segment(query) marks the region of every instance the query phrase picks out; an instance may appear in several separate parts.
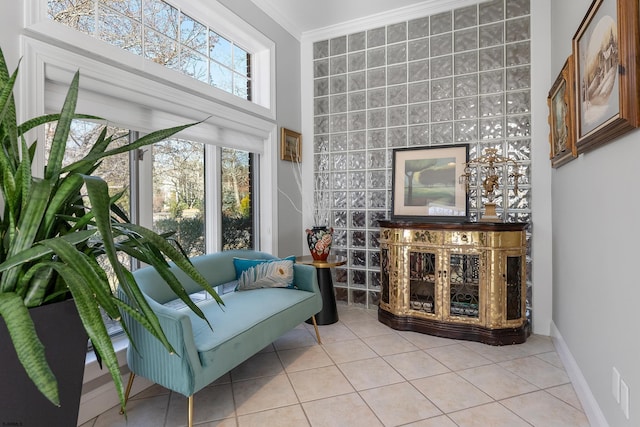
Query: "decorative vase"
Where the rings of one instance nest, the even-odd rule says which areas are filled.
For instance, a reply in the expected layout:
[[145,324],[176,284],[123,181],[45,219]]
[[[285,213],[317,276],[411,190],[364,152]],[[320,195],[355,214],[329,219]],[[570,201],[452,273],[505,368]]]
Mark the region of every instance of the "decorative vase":
[[333,228],[324,226],[315,226],[310,229],[306,229],[308,246],[311,254],[314,260],[325,261],[329,255],[332,242],[332,238]]

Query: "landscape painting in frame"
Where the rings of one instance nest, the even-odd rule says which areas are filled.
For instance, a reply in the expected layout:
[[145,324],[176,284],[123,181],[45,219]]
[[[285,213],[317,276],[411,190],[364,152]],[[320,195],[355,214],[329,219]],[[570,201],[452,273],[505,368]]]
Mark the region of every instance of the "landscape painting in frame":
[[459,178],[464,172],[465,165],[468,160],[468,145],[451,145],[446,147],[413,148],[397,149],[393,151],[392,218],[401,220],[450,221],[466,221],[468,217],[468,205],[465,185],[459,182]]
[[622,0],[595,0],[591,5],[573,40],[575,64],[576,98],[576,144],[579,152],[584,152],[611,140],[637,126],[638,112],[636,52],[637,48],[638,2]]

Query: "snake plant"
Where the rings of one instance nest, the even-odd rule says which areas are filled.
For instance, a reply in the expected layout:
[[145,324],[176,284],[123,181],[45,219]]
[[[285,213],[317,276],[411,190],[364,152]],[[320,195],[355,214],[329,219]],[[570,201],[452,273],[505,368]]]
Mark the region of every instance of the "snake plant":
[[[219,304],[223,304],[217,293],[196,270],[182,251],[171,243],[169,235],[160,235],[144,227],[132,223],[116,205],[119,195],[110,196],[106,182],[93,174],[103,158],[136,149],[168,138],[193,124],[153,132],[123,147],[110,148],[113,136],[107,135],[106,126],[86,156],[66,166],[62,164],[73,119],[98,119],[92,116],[76,114],[75,110],[79,89],[79,74],[74,75],[60,114],[41,115],[18,125],[13,94],[18,68],[11,75],[0,48],[0,192],[0,311],[0,315],[7,326],[16,352],[28,375],[42,393],[54,404],[59,405],[58,387],[29,314],[29,308],[73,298],[83,325],[99,358],[110,372],[123,405],[124,401],[123,386],[116,354],[102,317],[101,309],[111,318],[119,321],[123,312],[127,312],[160,340],[169,353],[175,351],[167,339],[156,316],[150,308],[131,273],[120,261],[118,255],[122,253],[155,267],[176,293],[197,315],[204,319],[204,315],[185,293],[173,272],[178,268],[200,284]],[[31,144],[26,141],[26,132],[50,122],[57,122],[47,163],[43,171],[33,173],[33,162],[37,141]],[[110,285],[105,267],[98,262],[99,255],[106,259],[126,297],[121,299]],[[128,334],[125,324],[121,322],[124,331]]]

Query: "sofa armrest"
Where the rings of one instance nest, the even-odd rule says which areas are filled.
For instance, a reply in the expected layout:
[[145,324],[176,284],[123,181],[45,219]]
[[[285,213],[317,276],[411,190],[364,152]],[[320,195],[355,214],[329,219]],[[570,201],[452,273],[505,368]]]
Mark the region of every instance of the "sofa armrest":
[[295,263],[294,266],[294,285],[299,289],[311,292],[320,293],[319,287],[318,285],[316,268],[310,265]]

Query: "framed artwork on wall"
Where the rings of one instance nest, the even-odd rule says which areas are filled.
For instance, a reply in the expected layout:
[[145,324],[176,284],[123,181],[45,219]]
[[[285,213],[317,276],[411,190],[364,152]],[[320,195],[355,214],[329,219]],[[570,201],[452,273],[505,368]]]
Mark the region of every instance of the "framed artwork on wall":
[[577,156],[577,150],[575,142],[575,122],[574,118],[575,112],[574,74],[574,65],[573,56],[569,56],[566,61],[560,73],[552,86],[547,99],[549,111],[549,118],[548,118],[550,129],[549,139],[550,143],[550,156],[552,167],[557,168],[570,161]]
[[392,218],[398,220],[447,221],[464,221],[468,219],[468,201],[465,185],[460,183],[459,177],[464,174],[465,165],[468,161],[469,151],[468,145],[461,144],[436,147],[402,148],[393,150],[392,177]]
[[638,18],[638,2],[623,0],[594,0],[573,38],[573,55],[575,62],[576,106],[576,144],[578,153],[585,152],[604,144],[638,126],[638,84],[637,80]]
[[297,132],[281,127],[281,160],[296,162],[301,162],[302,159],[301,154],[301,134]]

